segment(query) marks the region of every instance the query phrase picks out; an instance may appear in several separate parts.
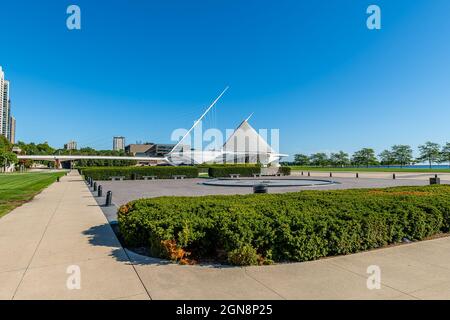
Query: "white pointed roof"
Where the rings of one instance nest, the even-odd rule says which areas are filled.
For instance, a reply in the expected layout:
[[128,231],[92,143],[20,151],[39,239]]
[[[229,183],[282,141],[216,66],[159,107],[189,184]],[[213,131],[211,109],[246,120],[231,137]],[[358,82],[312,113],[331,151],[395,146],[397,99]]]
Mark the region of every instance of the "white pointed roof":
[[262,153],[274,153],[274,151],[271,147],[263,138],[248,122],[248,120],[244,120],[233,133],[224,144],[223,149],[224,151],[233,152],[238,152],[253,153],[257,154]]

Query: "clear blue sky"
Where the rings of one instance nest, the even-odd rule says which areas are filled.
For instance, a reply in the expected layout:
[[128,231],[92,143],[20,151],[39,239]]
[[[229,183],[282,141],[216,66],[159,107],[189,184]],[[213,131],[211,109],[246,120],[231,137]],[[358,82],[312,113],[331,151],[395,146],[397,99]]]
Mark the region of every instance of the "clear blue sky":
[[[26,141],[46,141],[57,147],[71,139],[96,148],[111,148],[113,135],[124,135],[129,143],[137,141],[170,142],[170,134],[174,128],[188,127],[227,84],[231,88],[216,107],[219,128],[232,128],[252,112],[256,112],[251,122],[255,128],[280,128],[281,151],[289,154],[344,150],[350,153],[361,147],[372,147],[379,151],[394,144],[410,144],[415,147],[428,140],[443,143],[450,139],[449,121],[450,117],[450,0],[336,0],[332,1],[202,0],[121,0],[25,1],[17,0],[2,3],[0,25],[0,62],[11,84],[12,108],[17,120],[17,138]],[[82,12],[82,31],[69,31],[66,27],[66,7],[71,4],[80,5]],[[369,4],[378,4],[382,10],[382,31],[371,31],[366,28],[366,9]]]

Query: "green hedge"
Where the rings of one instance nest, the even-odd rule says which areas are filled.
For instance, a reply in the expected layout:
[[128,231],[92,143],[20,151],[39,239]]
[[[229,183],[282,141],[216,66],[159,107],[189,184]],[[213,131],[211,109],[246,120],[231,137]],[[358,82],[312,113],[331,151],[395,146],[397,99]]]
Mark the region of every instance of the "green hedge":
[[208,175],[211,177],[230,177],[230,174],[240,174],[241,177],[252,177],[254,173],[255,174],[259,174],[261,172],[261,168],[258,166],[251,166],[245,165],[241,166],[236,165],[232,166],[210,166],[208,170]]
[[[366,189],[323,191],[305,191],[296,193],[197,197],[166,197],[138,200],[121,207],[118,216],[120,231],[127,246],[146,246],[153,255],[186,262],[189,255],[191,259],[213,258],[240,265],[269,263],[273,261],[306,261],[328,256],[347,254],[380,247],[399,242],[404,238],[419,240],[436,234],[449,232],[450,218],[450,185],[419,187],[402,187],[383,189]],[[172,245],[169,251],[167,243]]]
[[144,176],[156,176],[160,179],[166,179],[171,178],[175,175],[184,175],[188,178],[194,178],[198,177],[198,168],[185,166],[174,167],[170,166],[159,166],[151,167],[147,166],[145,167],[106,167],[84,168],[81,169],[82,174],[86,177],[91,177],[95,180],[108,180],[112,176],[123,176],[127,179],[132,179],[133,176],[136,176],[136,179],[140,179]]
[[223,164],[217,163],[206,163],[202,164],[196,165],[196,167],[201,168],[207,168],[207,169],[211,167],[259,167],[263,166],[261,164],[247,163],[221,163]]
[[279,169],[279,173],[283,174],[283,175],[287,176],[291,175],[291,169],[290,167],[282,166]]

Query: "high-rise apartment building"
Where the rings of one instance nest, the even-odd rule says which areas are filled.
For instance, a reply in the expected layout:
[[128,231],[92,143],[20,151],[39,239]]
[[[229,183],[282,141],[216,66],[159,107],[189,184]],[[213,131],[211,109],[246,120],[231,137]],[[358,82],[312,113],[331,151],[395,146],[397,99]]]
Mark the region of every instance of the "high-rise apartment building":
[[[10,88],[10,82],[4,78],[5,76],[1,66],[0,67],[0,134],[4,136],[13,143],[15,142],[15,119],[11,113]],[[14,134],[14,136],[11,135]]]
[[16,121],[14,117],[12,116],[10,117],[9,132],[9,141],[13,144],[15,144],[15,137],[16,125]]
[[70,141],[64,145],[64,149],[69,150],[77,150],[77,142],[75,141]]
[[115,136],[117,137],[113,137],[113,150],[116,151],[124,151],[125,149],[125,138],[121,136]]

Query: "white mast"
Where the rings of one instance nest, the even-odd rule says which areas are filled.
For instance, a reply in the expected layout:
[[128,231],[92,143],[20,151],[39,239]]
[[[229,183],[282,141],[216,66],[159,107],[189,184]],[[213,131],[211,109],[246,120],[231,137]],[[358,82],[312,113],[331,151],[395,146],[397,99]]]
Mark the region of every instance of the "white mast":
[[222,92],[207,109],[202,115],[194,124],[183,137],[174,147],[169,153],[170,154],[174,152],[174,151],[181,143],[190,133],[201,121],[211,109],[219,100],[225,93],[229,88],[229,86],[227,86]]

